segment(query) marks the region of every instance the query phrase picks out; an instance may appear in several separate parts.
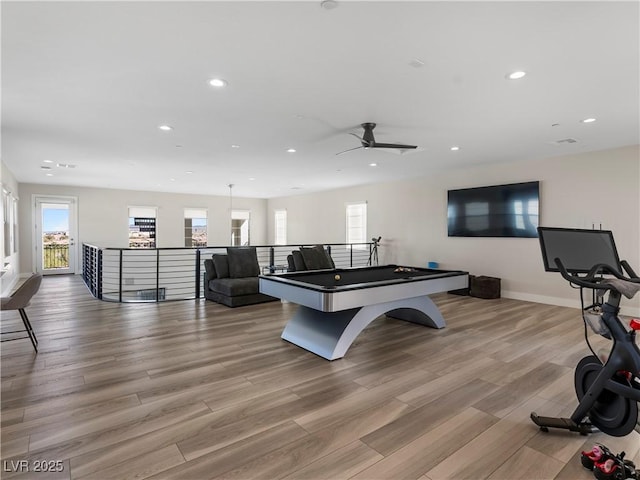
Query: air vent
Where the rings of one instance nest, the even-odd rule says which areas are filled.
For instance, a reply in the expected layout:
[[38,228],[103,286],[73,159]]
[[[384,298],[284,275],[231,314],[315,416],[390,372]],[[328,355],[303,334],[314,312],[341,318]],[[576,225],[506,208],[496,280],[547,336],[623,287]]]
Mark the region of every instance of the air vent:
[[565,144],[570,144],[577,143],[577,140],[573,138],[565,138],[567,139],[563,139],[555,141],[555,143],[560,145]]

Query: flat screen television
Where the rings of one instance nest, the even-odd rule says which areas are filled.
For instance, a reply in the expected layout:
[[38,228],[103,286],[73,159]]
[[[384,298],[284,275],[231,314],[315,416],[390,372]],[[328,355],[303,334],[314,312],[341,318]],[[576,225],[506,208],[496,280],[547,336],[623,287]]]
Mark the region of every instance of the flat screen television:
[[448,221],[448,237],[515,237],[534,238],[538,237],[537,229],[539,221],[539,181],[453,190],[448,191],[447,217]]

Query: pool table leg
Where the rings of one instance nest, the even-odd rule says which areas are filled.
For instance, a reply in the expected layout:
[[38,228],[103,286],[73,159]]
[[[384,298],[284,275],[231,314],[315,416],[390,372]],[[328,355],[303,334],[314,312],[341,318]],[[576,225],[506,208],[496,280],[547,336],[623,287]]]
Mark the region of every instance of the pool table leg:
[[381,303],[335,312],[323,312],[303,306],[299,306],[297,311],[287,324],[282,334],[281,338],[329,360],[341,359],[360,333],[373,321],[380,316],[386,314],[392,317],[437,328],[443,328],[445,324],[444,320],[437,307],[428,296],[424,296]]

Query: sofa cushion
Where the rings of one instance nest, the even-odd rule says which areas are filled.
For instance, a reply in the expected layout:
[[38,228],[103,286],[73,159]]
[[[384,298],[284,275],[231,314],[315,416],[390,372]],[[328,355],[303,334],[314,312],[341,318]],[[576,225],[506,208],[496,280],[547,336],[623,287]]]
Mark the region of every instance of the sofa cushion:
[[313,247],[301,247],[300,250],[306,266],[308,270],[330,269],[334,267],[329,256],[321,244]]
[[228,262],[227,255],[221,254],[213,254],[212,258],[215,268],[217,278],[230,278],[229,266]]
[[216,279],[209,281],[209,289],[213,291],[229,297],[244,295],[250,295],[259,293],[259,280],[257,276],[252,277]]
[[292,255],[294,264],[294,271],[303,271],[307,270],[307,268],[303,258],[301,252],[296,250],[297,251],[292,251]]
[[257,277],[260,273],[260,268],[258,263],[256,250],[255,247],[239,247],[235,248],[227,248],[227,253],[229,268],[229,277],[232,278]]

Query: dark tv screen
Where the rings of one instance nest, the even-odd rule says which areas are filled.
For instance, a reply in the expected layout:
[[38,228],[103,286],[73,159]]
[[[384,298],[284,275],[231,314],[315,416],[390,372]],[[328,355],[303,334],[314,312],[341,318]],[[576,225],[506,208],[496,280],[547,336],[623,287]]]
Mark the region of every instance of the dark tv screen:
[[555,262],[555,258],[559,258],[568,272],[575,273],[587,273],[595,264],[605,264],[614,268],[622,274],[622,269],[612,232],[607,230],[595,230],[539,227],[539,236],[545,270],[549,272],[558,272],[559,270]]
[[537,229],[539,221],[539,181],[454,190],[448,190],[448,206],[447,210],[448,226],[448,237],[513,237],[538,238]]

